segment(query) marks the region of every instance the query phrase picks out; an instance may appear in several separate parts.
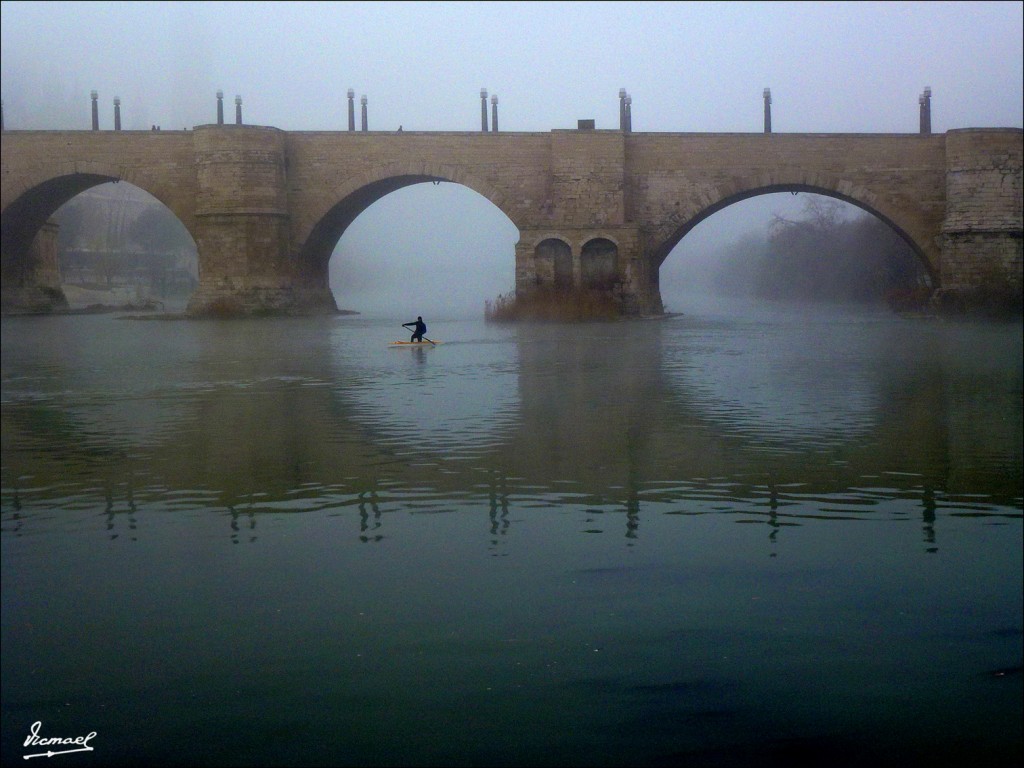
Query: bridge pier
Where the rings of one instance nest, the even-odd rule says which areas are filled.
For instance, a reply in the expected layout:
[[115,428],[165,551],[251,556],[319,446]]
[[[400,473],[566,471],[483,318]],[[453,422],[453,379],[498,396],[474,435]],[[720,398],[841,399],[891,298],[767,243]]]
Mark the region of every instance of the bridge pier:
[[34,313],[68,309],[69,305],[62,288],[58,259],[57,237],[59,227],[54,221],[46,221],[33,240],[28,253],[28,258],[22,259],[4,258],[0,286],[0,303],[4,314]]
[[188,315],[222,315],[314,314],[338,311],[325,274],[316,267],[290,258],[285,133],[275,128],[252,126],[206,126],[198,126],[193,132],[198,189],[196,205],[196,238],[200,269],[199,285],[187,308]]
[[656,272],[652,273],[643,250],[643,243],[638,226],[610,226],[520,230],[520,238],[516,246],[516,295],[526,299],[548,291],[588,292],[606,296],[614,302],[623,316],[655,315],[664,312]]
[[959,311],[980,311],[997,312],[1021,308],[1022,302],[1022,276],[1024,269],[1022,254],[1022,155],[1024,151],[1019,130],[987,129],[950,130],[946,135],[946,212],[940,236],[941,258],[940,286],[934,298],[938,308]]

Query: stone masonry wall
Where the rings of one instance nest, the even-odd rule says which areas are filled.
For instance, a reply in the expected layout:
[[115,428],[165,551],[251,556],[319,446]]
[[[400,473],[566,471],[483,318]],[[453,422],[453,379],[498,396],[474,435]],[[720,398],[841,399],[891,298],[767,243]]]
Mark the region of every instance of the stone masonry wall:
[[774,134],[631,134],[627,142],[627,158],[630,216],[642,226],[645,246],[658,266],[674,245],[696,224],[724,206],[758,193],[798,189],[829,193],[874,212],[911,238],[933,270],[939,269],[939,247],[936,237],[945,213],[945,137],[913,134],[890,135],[854,134],[836,135]]
[[625,134],[619,131],[578,130],[574,131],[553,131],[551,141],[551,201],[552,215],[561,227],[621,227],[625,221],[625,212],[623,183],[625,176]]
[[1024,132],[1018,129],[970,129],[949,132],[946,137],[947,176],[947,213],[942,225],[941,285],[944,294],[981,289],[985,291],[1008,291],[1019,296],[1022,289],[1022,232],[1024,228],[1022,209],[1022,168],[1024,164]]
[[45,190],[46,202],[51,208],[44,218],[48,218],[59,206],[83,190],[70,183],[75,175],[97,177],[105,181],[124,180],[152,194],[170,209],[191,233],[195,225],[196,178],[192,131],[3,131],[2,136],[2,185],[0,189],[0,205],[5,213],[17,199]]
[[537,276],[530,264],[536,244],[551,236],[567,242],[576,261],[588,239],[607,238],[616,244],[620,294],[630,313],[660,308],[657,274],[664,257],[693,226],[724,206],[759,193],[788,190],[823,192],[860,205],[897,227],[945,284],[966,286],[992,280],[1021,285],[1021,130],[973,129],[942,134],[653,134],[598,130],[557,130],[545,133],[455,132],[287,132],[260,126],[211,125],[180,132],[4,131],[2,137],[4,265],[13,257],[27,259],[32,237],[57,207],[79,191],[106,180],[126,180],[153,194],[172,210],[197,240],[200,262],[200,286],[192,305],[197,312],[228,298],[244,311],[291,310],[330,311],[334,305],[327,282],[327,261],[343,228],[378,198],[407,184],[431,180],[462,183],[492,201],[520,230],[515,256],[517,280]]
[[328,287],[318,284],[289,257],[288,242],[290,215],[286,177],[285,133],[276,129],[253,126],[218,127],[204,126],[195,131],[196,172],[198,193],[196,202],[197,244],[201,257],[199,287],[188,305],[191,314],[224,313],[257,314],[262,312],[313,311],[337,311]]
[[[289,249],[294,253],[319,250],[306,248],[310,235],[327,218],[352,218],[373,201],[359,198],[361,190],[390,178],[441,179],[464,185],[490,200],[521,229],[543,215],[545,203],[550,204],[551,133],[423,133],[405,130],[401,133],[361,132],[300,132],[287,134],[288,192],[292,216]],[[361,209],[353,210],[345,202],[350,200]],[[329,257],[333,242],[323,245]]]

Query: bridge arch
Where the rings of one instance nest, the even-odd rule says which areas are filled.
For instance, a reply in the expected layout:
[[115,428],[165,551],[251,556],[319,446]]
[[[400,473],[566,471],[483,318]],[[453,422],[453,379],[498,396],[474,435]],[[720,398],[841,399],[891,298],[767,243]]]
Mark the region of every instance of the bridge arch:
[[514,283],[514,253],[520,233],[511,220],[488,199],[466,186],[454,183],[439,184],[420,182],[390,192],[366,207],[345,229],[335,244],[333,233],[324,247],[324,253],[333,245],[327,271],[329,289],[338,307],[373,314],[392,311],[408,317],[425,316],[453,319],[477,315],[487,298],[505,294]]
[[131,163],[118,164],[102,160],[56,160],[51,163],[39,164],[17,175],[10,187],[12,200],[2,211],[2,227],[5,258],[10,245],[16,255],[21,247],[27,250],[35,234],[62,205],[88,189],[107,183],[127,182],[156,198],[173,213],[188,231],[191,237],[196,240],[194,208],[194,196],[179,188],[174,177],[162,177],[158,169],[144,168]]
[[18,269],[21,263],[31,258],[33,243],[48,221],[62,206],[83,192],[106,183],[129,183],[156,198],[175,215],[196,242],[195,220],[190,209],[185,208],[172,196],[163,195],[158,184],[156,189],[148,188],[147,179],[141,179],[128,168],[115,168],[99,163],[78,163],[70,169],[58,163],[55,167],[37,169],[36,173],[21,176],[16,184],[20,194],[4,209],[0,218],[0,239],[5,277]]
[[195,233],[189,226],[195,219],[178,205],[176,211],[167,203],[175,200],[161,199],[141,185],[147,183],[126,167],[116,168],[101,162],[82,162],[71,165],[63,162],[40,166],[20,175],[13,186],[18,192],[3,210],[0,226],[0,275],[4,281],[3,300],[4,307],[67,308],[69,304],[64,292],[58,239],[60,235],[58,224],[53,218],[63,206],[89,190],[108,184],[127,183],[159,201],[182,225],[194,244],[196,240]]
[[327,265],[336,244],[349,225],[364,211],[386,195],[408,186],[423,183],[454,183],[466,187],[487,199],[492,203],[519,228],[504,194],[496,187],[457,165],[406,162],[382,165],[369,172],[346,178],[343,183],[330,187],[307,204],[308,215],[296,224],[293,236],[294,249],[300,260],[318,272],[326,273]]
[[935,285],[940,273],[940,252],[937,240],[924,223],[919,223],[909,218],[905,212],[914,208],[880,197],[868,189],[838,178],[826,178],[816,173],[812,178],[793,180],[771,179],[749,186],[740,183],[724,188],[710,187],[703,190],[702,201],[683,209],[653,233],[653,265],[658,268],[687,233],[707,218],[731,205],[756,196],[783,192],[815,194],[840,200],[867,212],[885,223],[904,240],[915,253]]

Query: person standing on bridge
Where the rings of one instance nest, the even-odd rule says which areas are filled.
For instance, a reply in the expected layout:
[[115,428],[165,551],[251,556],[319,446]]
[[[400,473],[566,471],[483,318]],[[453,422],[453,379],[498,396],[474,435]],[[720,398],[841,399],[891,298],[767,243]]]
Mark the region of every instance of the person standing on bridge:
[[427,327],[421,316],[418,316],[416,321],[402,324],[403,327],[411,328],[413,332],[410,341],[411,343],[416,342],[422,342]]

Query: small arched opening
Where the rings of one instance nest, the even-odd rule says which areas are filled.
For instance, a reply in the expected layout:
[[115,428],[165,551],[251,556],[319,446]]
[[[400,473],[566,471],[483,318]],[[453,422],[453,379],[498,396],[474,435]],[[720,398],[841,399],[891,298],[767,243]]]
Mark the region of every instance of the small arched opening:
[[535,258],[538,284],[542,286],[546,285],[552,287],[557,291],[567,291],[573,288],[573,272],[571,247],[565,242],[556,238],[549,238],[538,243],[535,249]]
[[613,289],[618,279],[618,248],[615,243],[605,238],[596,238],[585,243],[581,250],[581,281],[584,289],[603,291],[609,291]]

